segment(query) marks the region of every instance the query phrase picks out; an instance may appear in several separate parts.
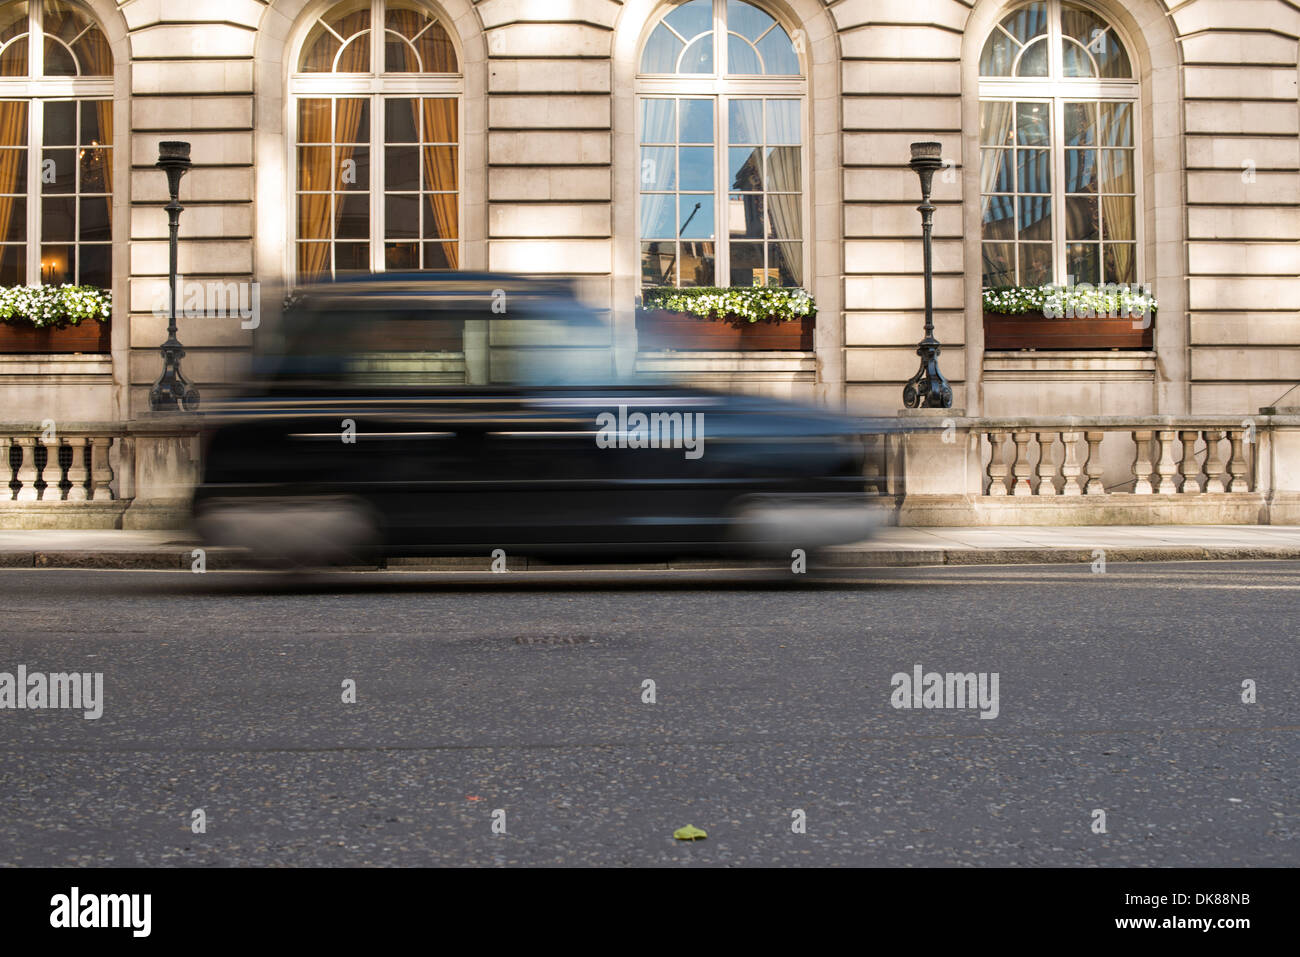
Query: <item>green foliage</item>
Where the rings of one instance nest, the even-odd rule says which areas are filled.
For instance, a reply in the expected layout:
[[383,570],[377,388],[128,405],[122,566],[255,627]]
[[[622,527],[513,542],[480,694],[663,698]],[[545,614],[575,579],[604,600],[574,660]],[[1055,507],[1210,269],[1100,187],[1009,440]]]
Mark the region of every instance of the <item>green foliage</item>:
[[1157,313],[1158,301],[1148,292],[1139,292],[1133,287],[1116,284],[1094,286],[1080,284],[1071,287],[1048,285],[1037,287],[999,287],[986,290],[983,295],[983,307],[985,312],[1004,315],[1040,315],[1045,318],[1127,318]]
[[90,286],[64,285],[0,287],[0,322],[27,322],[37,328],[71,325],[75,326],[86,320],[107,321],[111,316],[112,296],[110,291]]
[[738,316],[751,323],[761,321],[791,321],[816,315],[815,301],[802,289],[771,286],[747,287],[651,287],[643,291],[643,308],[690,314],[703,319]]

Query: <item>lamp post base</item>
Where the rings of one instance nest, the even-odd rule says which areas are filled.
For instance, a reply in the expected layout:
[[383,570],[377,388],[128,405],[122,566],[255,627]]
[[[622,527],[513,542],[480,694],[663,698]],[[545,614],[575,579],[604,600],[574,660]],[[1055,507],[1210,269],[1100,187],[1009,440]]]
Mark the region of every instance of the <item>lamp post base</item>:
[[931,339],[926,339],[918,346],[917,353],[922,360],[917,373],[906,383],[903,393],[903,406],[910,409],[921,408],[951,409],[953,402],[953,395],[951,387],[939,370],[938,357],[941,350],[938,341]]

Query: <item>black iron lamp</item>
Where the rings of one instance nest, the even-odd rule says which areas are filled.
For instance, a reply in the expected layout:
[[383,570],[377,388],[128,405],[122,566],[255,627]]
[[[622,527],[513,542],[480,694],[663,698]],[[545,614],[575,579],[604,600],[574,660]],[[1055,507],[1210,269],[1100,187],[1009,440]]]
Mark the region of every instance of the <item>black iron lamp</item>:
[[181,371],[181,358],[186,354],[177,336],[177,308],[178,238],[180,214],[183,209],[179,201],[180,180],[191,168],[191,143],[165,140],[159,144],[159,159],[155,165],[167,174],[170,198],[165,208],[168,212],[170,237],[169,258],[169,315],[168,338],[160,347],[164,369],[150,391],[150,407],[152,411],[196,411],[200,401],[199,391],[187,381]]
[[933,176],[942,166],[942,144],[935,142],[912,143],[910,168],[919,175],[923,202],[916,208],[922,214],[924,265],[925,315],[925,334],[916,351],[921,360],[919,370],[905,385],[903,399],[905,408],[951,408],[953,403],[952,389],[939,370],[938,362],[941,346],[934,336],[933,315],[933,279],[932,246],[933,215],[936,208],[930,201]]

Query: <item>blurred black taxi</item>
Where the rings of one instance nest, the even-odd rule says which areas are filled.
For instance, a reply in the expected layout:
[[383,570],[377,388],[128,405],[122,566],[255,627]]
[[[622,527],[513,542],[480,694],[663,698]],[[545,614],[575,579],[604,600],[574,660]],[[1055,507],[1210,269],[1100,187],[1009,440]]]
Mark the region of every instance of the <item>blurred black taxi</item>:
[[578,302],[569,283],[489,274],[379,275],[308,287],[259,346],[252,380],[207,418],[203,475],[192,502],[196,528],[207,544],[242,547],[271,562],[317,566],[385,556],[531,554],[553,557],[775,554],[864,539],[868,534],[860,425],[850,418],[790,402],[625,379],[615,375],[614,339],[607,319]]

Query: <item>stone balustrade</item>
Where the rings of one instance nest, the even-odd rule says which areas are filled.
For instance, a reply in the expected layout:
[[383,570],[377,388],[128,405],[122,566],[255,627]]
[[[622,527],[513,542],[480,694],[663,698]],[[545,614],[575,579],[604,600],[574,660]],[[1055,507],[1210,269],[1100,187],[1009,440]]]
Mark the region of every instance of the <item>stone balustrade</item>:
[[180,528],[186,520],[186,502],[198,475],[198,418],[164,414],[116,424],[61,422],[0,424],[0,528]]

